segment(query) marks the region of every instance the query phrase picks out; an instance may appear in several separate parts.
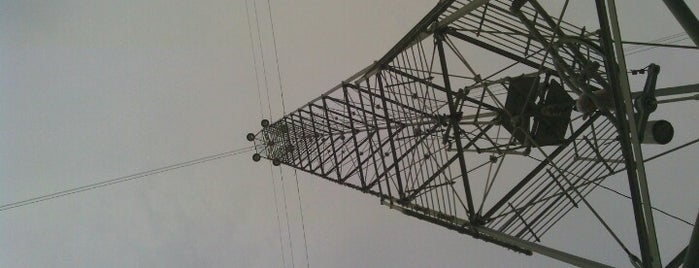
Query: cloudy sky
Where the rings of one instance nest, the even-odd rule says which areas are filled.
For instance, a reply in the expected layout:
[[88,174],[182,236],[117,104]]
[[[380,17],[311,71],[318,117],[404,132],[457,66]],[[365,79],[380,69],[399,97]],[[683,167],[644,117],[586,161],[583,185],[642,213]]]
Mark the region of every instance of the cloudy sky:
[[[263,76],[257,31],[249,32],[245,0],[178,1],[174,0],[120,1],[40,0],[32,1],[0,1],[0,205],[248,146],[245,133],[257,131],[261,119],[254,62]],[[525,256],[401,214],[380,205],[376,199],[303,173],[298,175],[308,249],[307,263],[296,185],[292,170],[284,169],[282,182],[278,168],[271,169],[267,162],[253,163],[249,153],[0,212],[0,267],[289,267],[294,266],[339,267],[555,267],[563,264],[538,255]],[[435,4],[436,0],[326,1],[301,0],[297,1],[271,1],[281,77],[287,110],[298,107],[380,57]],[[696,160],[699,156],[695,147],[647,164],[654,205],[693,222],[699,206]],[[559,223],[557,233],[543,242],[618,266],[628,266],[626,259],[584,208]],[[659,1],[628,1],[619,1],[626,40],[650,41],[682,31]],[[629,56],[629,67],[642,67],[653,61],[662,66],[658,87],[696,83],[698,50],[656,49]],[[282,114],[267,1],[247,2],[250,13],[257,6],[270,98],[262,97],[262,108],[271,105],[273,120]],[[677,134],[670,147],[696,138],[699,123],[695,102],[661,106],[656,116],[673,121]],[[621,237],[633,244],[635,239],[628,200],[606,192],[594,192],[590,198],[604,216],[619,215],[611,224],[620,229]],[[692,226],[655,214],[665,263],[686,244]],[[627,187],[623,176],[608,180],[610,186],[623,191]],[[605,204],[626,203],[625,211],[604,210]],[[648,146],[647,156],[664,149]],[[572,15],[585,19],[595,15],[582,13]],[[633,85],[642,85],[642,78],[635,78]],[[263,77],[259,77],[260,88],[265,89]],[[692,9],[697,13],[699,3],[693,3]]]

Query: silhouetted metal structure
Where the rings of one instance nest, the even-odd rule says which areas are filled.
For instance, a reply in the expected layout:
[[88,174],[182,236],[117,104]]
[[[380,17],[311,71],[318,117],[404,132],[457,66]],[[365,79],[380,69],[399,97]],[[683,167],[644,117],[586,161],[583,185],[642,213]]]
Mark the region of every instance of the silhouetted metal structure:
[[[380,198],[383,203],[408,215],[526,254],[540,253],[574,265],[596,267],[606,265],[541,245],[539,240],[574,207],[591,205],[584,198],[610,175],[627,170],[640,248],[639,258],[624,247],[635,266],[661,267],[640,150],[640,143],[668,143],[673,136],[672,126],[666,121],[648,121],[649,115],[655,108],[655,79],[660,71],[658,65],[649,65],[645,91],[631,95],[622,53],[615,12],[612,1],[597,0],[593,7],[598,14],[598,24],[592,28],[573,25],[561,19],[566,8],[560,8],[560,14],[551,14],[536,1],[475,0],[471,1],[441,1],[382,58],[307,104],[274,122],[262,121],[263,130],[247,137],[256,144],[255,161],[263,158],[301,170]],[[475,51],[499,64],[511,63],[504,68],[491,68],[486,72],[477,72],[467,56]]]

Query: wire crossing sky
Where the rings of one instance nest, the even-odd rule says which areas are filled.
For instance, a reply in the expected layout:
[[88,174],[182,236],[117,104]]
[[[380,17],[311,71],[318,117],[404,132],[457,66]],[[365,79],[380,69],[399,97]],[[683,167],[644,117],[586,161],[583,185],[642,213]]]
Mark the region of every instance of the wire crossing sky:
[[[276,36],[274,30],[274,22],[272,12],[272,6],[269,0],[267,0],[267,7],[275,59],[274,63],[276,67],[278,87],[282,110],[282,116],[286,114],[282,77],[280,68]],[[265,64],[263,43],[261,38],[262,34],[258,17],[259,16],[257,6],[255,1],[252,2],[253,10],[255,21],[255,29],[257,30],[258,44],[257,48],[260,52],[260,58],[259,60],[262,64],[264,84],[267,97],[267,106],[269,113],[269,118],[272,119],[272,104],[270,100],[269,87],[267,81],[267,73]],[[265,118],[262,106],[263,101],[259,80],[259,76],[257,62],[258,62],[251,24],[250,15],[251,11],[247,0],[245,1],[246,10],[246,17],[250,40],[251,48],[253,52],[253,68],[255,73],[257,94],[260,105],[260,121]],[[286,223],[286,230],[291,266],[295,268],[292,234],[289,221],[289,212],[285,186],[283,169],[280,166],[279,171],[283,204],[284,216]],[[298,177],[294,169],[294,177],[296,184],[298,204],[304,247],[306,267],[310,267],[307,239],[303,214],[303,209],[301,199],[301,192],[299,186]],[[278,229],[280,246],[280,253],[283,266],[287,267],[285,255],[279,208],[277,202],[278,198],[274,174],[272,178],[272,184],[275,204],[274,204]],[[273,175],[274,171],[270,171]]]
[[230,157],[253,151],[253,146],[245,148],[242,148],[225,152],[191,160],[171,165],[116,178],[106,180],[90,184],[57,192],[7,204],[0,206],[0,212],[38,203],[65,196],[109,186],[116,184],[139,179],[150,176],[163,173],[174,170],[208,162],[211,161]]

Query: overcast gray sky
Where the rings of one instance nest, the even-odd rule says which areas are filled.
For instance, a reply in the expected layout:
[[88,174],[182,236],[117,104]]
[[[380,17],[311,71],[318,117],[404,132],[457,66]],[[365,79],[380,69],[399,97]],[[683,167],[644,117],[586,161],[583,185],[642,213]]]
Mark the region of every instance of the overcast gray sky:
[[[178,1],[159,0],[137,1],[40,0],[34,1],[0,1],[0,205],[246,146],[245,133],[257,131],[261,117],[244,0]],[[296,267],[306,266],[295,182],[289,168],[284,173],[292,248],[289,242],[283,203],[280,199],[282,249],[273,190],[282,198],[282,186],[277,168],[272,175],[267,162],[252,163],[249,153],[6,211],[0,212],[0,267],[283,267],[282,258],[291,267],[291,247]],[[380,205],[377,199],[299,172],[300,188],[311,267],[557,267],[563,264],[538,255],[525,256],[401,214]],[[300,106],[383,55],[404,34],[434,5],[436,1],[404,0],[321,1],[271,1],[287,111]],[[692,222],[699,208],[697,169],[698,150],[694,147],[647,165],[654,204]],[[601,260],[612,265],[628,266],[627,260],[583,208],[560,221],[557,232],[543,242]],[[628,1],[619,1],[625,39],[647,41],[682,31],[659,1]],[[663,68],[658,81],[659,87],[696,82],[699,52],[671,49],[656,49],[629,57],[629,67],[641,67],[655,61]],[[256,1],[274,119],[282,112],[266,1]],[[699,123],[695,102],[659,107],[657,117],[670,119],[677,129],[673,147],[696,137]],[[599,190],[590,196],[605,216],[620,215],[612,224],[621,229],[622,239],[635,243],[628,200]],[[661,250],[666,263],[685,245],[692,227],[656,214]],[[625,178],[618,177],[608,180],[609,186],[626,190]],[[604,210],[605,204],[626,203],[625,211]],[[582,12],[571,16],[584,19],[595,15]],[[648,147],[647,156],[663,149]],[[696,14],[699,3],[690,3]],[[635,78],[634,85],[642,84],[643,79]]]

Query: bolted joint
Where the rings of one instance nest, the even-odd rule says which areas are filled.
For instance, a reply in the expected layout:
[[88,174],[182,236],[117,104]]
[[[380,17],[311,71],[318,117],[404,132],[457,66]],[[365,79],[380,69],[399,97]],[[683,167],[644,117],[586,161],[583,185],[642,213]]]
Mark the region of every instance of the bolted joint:
[[459,112],[461,111],[454,113],[450,115],[449,116],[450,122],[453,124],[458,124],[463,117],[463,112]]
[[481,215],[477,213],[475,213],[471,216],[470,220],[471,224],[475,226],[482,226],[486,224],[487,222],[485,218]]
[[637,98],[635,100],[634,105],[637,111],[643,111],[647,113],[651,113],[655,111],[657,108],[657,99],[654,97],[642,94]]
[[447,33],[450,29],[449,27],[442,27],[434,30],[434,34],[433,35],[435,39],[435,42],[442,42],[446,39],[445,37]]

